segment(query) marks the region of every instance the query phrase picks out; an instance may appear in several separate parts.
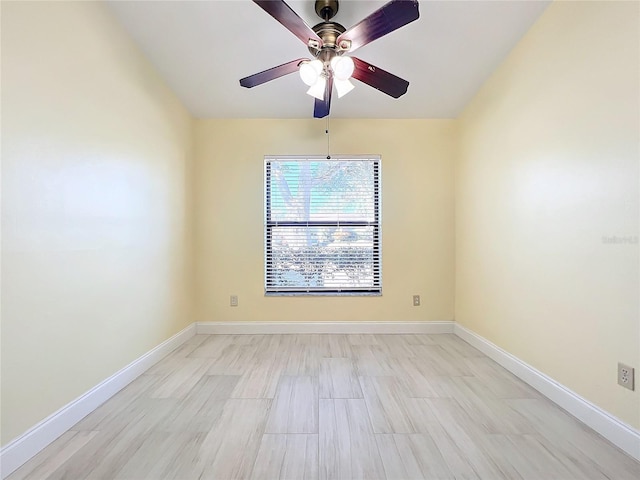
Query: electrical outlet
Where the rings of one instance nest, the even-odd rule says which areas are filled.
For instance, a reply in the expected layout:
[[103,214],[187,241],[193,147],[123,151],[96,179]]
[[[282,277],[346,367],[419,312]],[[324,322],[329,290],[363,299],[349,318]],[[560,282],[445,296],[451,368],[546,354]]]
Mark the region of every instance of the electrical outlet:
[[413,306],[420,306],[420,295],[413,295]]
[[238,296],[236,295],[231,295],[230,298],[230,306],[233,307],[237,307],[238,305]]
[[634,368],[628,366],[618,362],[618,384],[630,390],[634,390]]

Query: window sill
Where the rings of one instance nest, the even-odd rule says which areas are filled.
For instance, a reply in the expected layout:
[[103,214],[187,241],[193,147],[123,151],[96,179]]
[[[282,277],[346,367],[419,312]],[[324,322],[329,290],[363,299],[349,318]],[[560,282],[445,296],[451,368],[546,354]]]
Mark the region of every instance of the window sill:
[[265,292],[265,297],[284,297],[282,296],[290,297],[294,296],[317,297],[378,297],[382,296],[382,292],[342,292],[332,291],[326,292],[290,292],[284,291],[282,292]]

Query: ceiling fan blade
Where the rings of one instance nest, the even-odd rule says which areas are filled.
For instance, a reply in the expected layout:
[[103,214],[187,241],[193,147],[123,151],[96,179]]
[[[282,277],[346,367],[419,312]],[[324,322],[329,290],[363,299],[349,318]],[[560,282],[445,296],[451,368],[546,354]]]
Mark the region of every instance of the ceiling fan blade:
[[333,87],[333,76],[328,76],[325,87],[324,100],[315,99],[314,110],[314,118],[323,118],[330,114],[330,110],[331,98]]
[[313,30],[308,24],[293,11],[289,5],[282,0],[253,0],[254,2],[296,36],[306,45],[308,46],[310,38],[318,44],[319,49],[322,45],[322,40]]
[[240,85],[247,88],[251,88],[283,76],[294,72],[298,70],[301,63],[307,59],[301,58],[272,68],[255,74],[241,79],[240,81]]
[[349,41],[351,45],[348,51],[352,52],[361,47],[405,25],[414,21],[419,18],[418,0],[393,0],[388,3],[340,35],[337,39],[336,44],[341,46],[341,42],[345,40]]
[[372,65],[356,57],[352,57],[355,67],[352,77],[377,89],[397,99],[408,91],[409,82],[401,78]]

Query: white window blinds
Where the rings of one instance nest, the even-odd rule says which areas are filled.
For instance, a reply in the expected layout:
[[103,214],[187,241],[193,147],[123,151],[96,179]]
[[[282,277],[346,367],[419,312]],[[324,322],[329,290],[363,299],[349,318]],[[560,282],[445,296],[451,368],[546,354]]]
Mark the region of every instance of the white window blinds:
[[265,290],[267,294],[287,293],[294,294],[381,294],[380,173],[380,158],[265,158]]

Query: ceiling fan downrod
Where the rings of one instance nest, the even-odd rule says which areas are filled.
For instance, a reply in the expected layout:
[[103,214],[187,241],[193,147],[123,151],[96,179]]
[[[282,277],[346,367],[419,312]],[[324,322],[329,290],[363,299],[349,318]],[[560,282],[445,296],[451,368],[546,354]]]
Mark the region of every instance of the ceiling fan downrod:
[[325,21],[327,21],[334,17],[337,13],[339,9],[339,5],[338,0],[315,0],[315,10],[318,16]]

